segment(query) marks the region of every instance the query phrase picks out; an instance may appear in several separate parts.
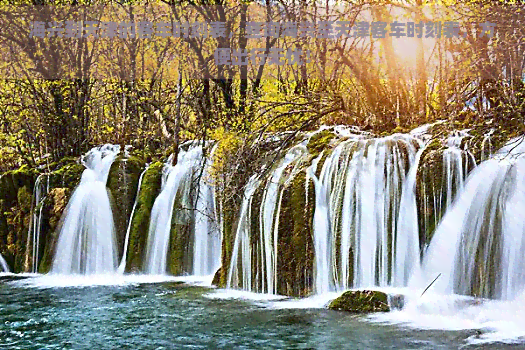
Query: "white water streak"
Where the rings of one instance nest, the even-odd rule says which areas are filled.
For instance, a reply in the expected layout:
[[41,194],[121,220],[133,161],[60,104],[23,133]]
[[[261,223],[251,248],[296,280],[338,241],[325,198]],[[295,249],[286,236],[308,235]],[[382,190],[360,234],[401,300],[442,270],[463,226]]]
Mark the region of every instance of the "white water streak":
[[2,272],[10,272],[9,268],[6,261],[5,260],[1,254],[0,255],[0,268],[2,268]]
[[128,224],[125,238],[123,254],[121,260],[120,264],[118,268],[118,273],[123,274],[125,271],[127,255],[128,249],[129,239],[133,218],[137,204],[139,200],[140,190],[142,182],[143,177],[147,170],[148,170],[149,166],[147,166],[141,173],[139,178],[136,196],[135,200],[130,216]]

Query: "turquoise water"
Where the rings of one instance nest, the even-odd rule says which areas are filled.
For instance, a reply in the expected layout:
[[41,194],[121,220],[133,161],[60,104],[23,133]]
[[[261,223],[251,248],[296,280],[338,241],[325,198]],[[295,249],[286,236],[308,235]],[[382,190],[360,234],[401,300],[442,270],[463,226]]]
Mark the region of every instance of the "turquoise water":
[[7,349],[459,349],[524,349],[524,344],[513,345],[493,344],[473,346],[467,344],[467,338],[476,335],[476,331],[425,331],[406,328],[402,326],[372,323],[365,317],[323,309],[275,309],[270,302],[213,298],[217,291],[209,288],[175,282],[141,284],[137,283],[112,286],[60,287],[30,287],[21,285],[22,281],[8,282],[0,282],[0,349]]

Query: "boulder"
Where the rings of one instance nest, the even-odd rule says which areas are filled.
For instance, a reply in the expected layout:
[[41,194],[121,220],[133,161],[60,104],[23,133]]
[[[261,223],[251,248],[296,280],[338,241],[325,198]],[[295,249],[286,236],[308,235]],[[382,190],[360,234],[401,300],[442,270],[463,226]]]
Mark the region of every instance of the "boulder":
[[363,290],[358,291],[349,291],[345,292],[340,296],[332,301],[329,305],[328,308],[332,310],[345,311],[353,313],[361,313],[384,312],[390,311],[387,294],[379,291]]

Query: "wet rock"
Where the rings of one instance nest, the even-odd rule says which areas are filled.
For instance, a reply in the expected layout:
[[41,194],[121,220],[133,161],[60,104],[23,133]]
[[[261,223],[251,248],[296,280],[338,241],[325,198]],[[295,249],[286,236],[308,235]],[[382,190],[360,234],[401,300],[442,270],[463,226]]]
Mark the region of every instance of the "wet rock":
[[149,224],[151,212],[155,200],[161,189],[161,184],[162,170],[164,165],[160,162],[156,162],[149,166],[143,177],[142,183],[138,193],[138,200],[132,220],[129,241],[126,269],[127,272],[141,272],[146,249]]
[[59,232],[61,218],[66,208],[72,192],[71,188],[54,188],[50,190],[45,202],[44,213],[44,221],[41,233],[41,241],[45,242],[43,253],[38,270],[41,273],[48,273],[51,267]]
[[222,267],[215,272],[212,282],[212,286],[213,285],[218,287],[220,284],[220,280],[222,272]]
[[328,308],[332,310],[345,311],[353,313],[361,313],[384,312],[390,311],[387,294],[379,291],[362,290],[360,291],[348,291],[344,293],[329,304]]

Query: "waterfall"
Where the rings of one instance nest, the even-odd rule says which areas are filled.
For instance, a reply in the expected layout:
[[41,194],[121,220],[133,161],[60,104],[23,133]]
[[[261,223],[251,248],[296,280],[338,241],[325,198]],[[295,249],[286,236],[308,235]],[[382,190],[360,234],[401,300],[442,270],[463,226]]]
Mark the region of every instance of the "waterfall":
[[232,255],[227,280],[227,288],[236,287],[248,291],[252,291],[252,254],[250,242],[251,210],[253,196],[260,183],[257,176],[253,175],[248,181],[245,187],[243,199],[239,216]]
[[525,159],[522,155],[525,150],[522,138],[511,142],[491,158],[483,162],[473,170],[457,200],[443,218],[435,233],[424,260],[421,275],[415,275],[412,282],[415,286],[422,287],[440,274],[442,274],[432,287],[433,291],[447,294],[452,293],[506,300],[515,298],[525,286],[525,259],[522,252],[525,247],[525,224],[519,214],[525,210]]
[[420,159],[425,148],[423,145],[417,152],[415,159],[409,170],[408,176],[403,186],[402,195],[399,204],[399,210],[397,224],[397,235],[395,241],[393,256],[393,266],[392,285],[397,286],[406,286],[412,273],[420,267],[419,237],[416,194],[416,177]]
[[198,186],[199,193],[197,199],[195,215],[194,240],[193,251],[193,270],[192,274],[195,276],[205,276],[213,274],[220,266],[221,259],[222,241],[221,231],[217,222],[217,217],[214,192],[214,188],[209,182],[210,175],[208,171],[211,166],[211,156],[206,160],[206,164]]
[[[193,274],[199,276],[212,274],[220,265],[220,261],[222,241],[220,231],[216,222],[214,192],[214,187],[209,184],[208,168],[211,164],[210,159],[203,159],[203,147],[193,141],[181,146],[176,166],[171,166],[171,158],[164,167],[161,191],[154,203],[152,210],[149,228],[145,272],[149,274],[165,274],[167,270],[167,260],[176,198],[179,198],[184,209],[179,215],[184,217],[192,222],[191,234],[193,246],[191,264],[191,269],[186,266],[184,268]],[[193,184],[195,177],[200,177],[197,186]],[[197,189],[196,195],[191,191]]]
[[[29,230],[28,231],[28,247],[31,243],[32,251],[31,268],[33,273],[38,272],[39,259],[40,255],[40,236],[42,224],[43,203],[49,190],[49,176],[46,174],[41,174],[36,178],[34,189],[35,194],[31,209],[32,217]],[[44,186],[42,182],[45,177],[46,181]]]
[[156,274],[161,275],[166,273],[166,263],[170,236],[173,211],[175,199],[181,182],[201,160],[202,148],[196,147],[187,151],[179,150],[177,162],[175,166],[171,166],[171,156],[166,164],[163,171],[162,184],[162,189],[155,201],[152,209],[148,235],[148,241],[147,246],[145,272],[149,274]]
[[394,135],[385,138],[369,139],[355,136],[340,143],[324,162],[318,180],[310,170],[315,185],[316,203],[314,218],[315,274],[315,290],[318,294],[334,290],[406,284],[411,270],[419,264],[417,219],[415,195],[415,182],[417,166],[423,149],[422,141],[410,135]]
[[283,186],[282,180],[284,171],[289,165],[300,157],[305,151],[304,145],[300,145],[292,148],[285,156],[277,167],[272,173],[264,188],[259,219],[260,227],[260,263],[261,284],[260,290],[270,294],[275,294],[277,291],[277,262],[278,246],[277,242],[278,238],[279,216],[282,193],[281,191]]
[[63,223],[59,233],[59,237],[51,271],[55,274],[92,274],[111,273],[115,271],[117,266],[117,257],[113,219],[110,202],[106,186],[107,179],[110,168],[121,148],[117,145],[105,145],[94,148],[82,157],[82,163],[86,168],[82,174],[81,180],[74,192],[63,214]]
[[[315,175],[315,171],[319,162],[323,156],[322,152],[312,163],[307,172],[308,176],[307,180],[311,178],[314,182],[315,198],[314,224],[313,225],[314,235],[315,267],[315,291],[319,294],[325,293],[331,290],[330,276],[332,275],[330,253],[331,253],[329,240],[331,231],[330,227],[328,203],[327,186],[323,186]],[[322,180],[326,175],[326,171],[322,171],[320,176]],[[324,184],[330,184],[327,180]],[[328,169],[323,167],[323,170]]]
[[[277,294],[277,263],[279,216],[283,187],[287,178],[292,178],[291,174],[284,174],[287,167],[293,164],[297,165],[300,158],[306,153],[305,142],[292,148],[276,165],[265,182],[254,176],[250,178],[246,187],[244,197],[238,222],[232,257],[228,274],[227,286],[245,290],[273,294]],[[259,230],[258,241],[252,242],[253,238],[251,230],[252,220],[251,208],[255,191],[261,183],[264,183],[258,220]],[[252,243],[256,245],[257,256],[252,254]],[[256,276],[256,280],[252,280],[252,276]],[[293,168],[292,175],[297,168]]]
[[1,268],[3,272],[10,272],[9,268],[6,261],[5,260],[1,254],[0,255],[0,268]]
[[140,175],[138,183],[137,192],[133,207],[130,215],[126,233],[124,245],[124,249],[120,264],[119,263],[118,271],[121,275],[124,273],[126,265],[127,254],[129,241],[129,237],[131,229],[133,217],[139,198],[142,181],[143,177],[147,170],[148,170],[149,166],[147,166]]
[[464,131],[454,131],[446,140],[444,149],[430,152],[419,170],[420,180],[417,185],[418,187],[419,205],[419,222],[421,230],[422,244],[422,248],[426,248],[436,228],[444,215],[451,207],[459,192],[463,189],[466,177],[471,169],[477,165],[473,155],[469,150],[469,143],[463,141],[470,135]]

